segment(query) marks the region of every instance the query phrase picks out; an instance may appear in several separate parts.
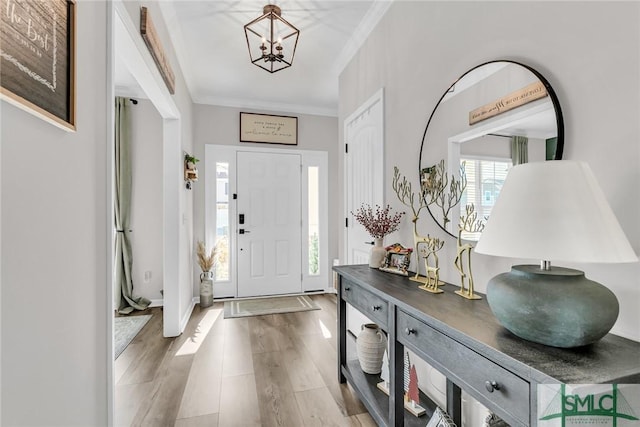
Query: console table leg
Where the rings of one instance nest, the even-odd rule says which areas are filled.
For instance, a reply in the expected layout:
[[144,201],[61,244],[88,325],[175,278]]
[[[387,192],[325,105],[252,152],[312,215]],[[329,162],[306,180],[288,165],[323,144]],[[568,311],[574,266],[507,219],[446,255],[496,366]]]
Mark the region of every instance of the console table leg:
[[446,389],[447,399],[447,412],[452,419],[455,424],[459,426],[463,425],[462,424],[461,407],[461,389],[451,381],[448,378],[446,383],[447,387]]
[[338,345],[338,380],[340,384],[345,383],[346,379],[342,372],[342,366],[346,366],[347,362],[347,337],[346,314],[346,303],[342,298],[342,276],[339,276],[337,302],[338,332],[339,330]]

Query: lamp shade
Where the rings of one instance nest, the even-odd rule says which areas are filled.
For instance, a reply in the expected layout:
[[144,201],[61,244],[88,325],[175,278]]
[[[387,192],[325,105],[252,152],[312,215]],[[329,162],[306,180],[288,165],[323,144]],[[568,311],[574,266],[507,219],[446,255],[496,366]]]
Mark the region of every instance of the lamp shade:
[[587,163],[576,161],[548,161],[522,164],[514,167],[510,170],[475,250],[479,253],[498,256],[553,261],[588,263],[617,263],[634,262],[638,259]]

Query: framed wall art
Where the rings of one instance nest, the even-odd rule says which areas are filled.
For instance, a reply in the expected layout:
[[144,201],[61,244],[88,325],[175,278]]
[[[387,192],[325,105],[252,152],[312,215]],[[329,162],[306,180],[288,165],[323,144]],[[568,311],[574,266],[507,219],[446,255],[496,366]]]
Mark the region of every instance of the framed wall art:
[[75,131],[75,36],[76,2],[72,0],[51,0],[47,1],[29,0],[0,0],[0,96],[5,100],[67,131]]
[[385,248],[386,252],[386,255],[380,270],[383,271],[401,275],[408,276],[408,269],[410,264],[411,254],[413,250],[412,248],[404,248],[400,243],[396,243]]
[[240,142],[269,143],[274,144],[297,145],[297,117],[248,113],[240,112]]

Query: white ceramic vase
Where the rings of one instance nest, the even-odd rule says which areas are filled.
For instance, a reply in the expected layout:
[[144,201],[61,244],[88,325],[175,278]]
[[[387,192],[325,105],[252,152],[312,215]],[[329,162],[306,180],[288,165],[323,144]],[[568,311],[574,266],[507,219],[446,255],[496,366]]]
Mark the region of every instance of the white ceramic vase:
[[374,244],[371,249],[369,261],[369,266],[372,268],[380,268],[383,262],[386,255],[386,251],[383,245],[383,238],[374,238]]
[[361,368],[366,374],[380,374],[381,372],[383,357],[387,344],[387,340],[386,336],[375,323],[362,324],[360,333],[357,338],[357,353]]

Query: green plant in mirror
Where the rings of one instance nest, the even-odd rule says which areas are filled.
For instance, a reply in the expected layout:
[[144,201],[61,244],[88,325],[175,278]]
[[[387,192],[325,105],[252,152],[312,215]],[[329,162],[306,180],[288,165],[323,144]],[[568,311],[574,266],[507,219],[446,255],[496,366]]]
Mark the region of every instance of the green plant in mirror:
[[446,171],[444,158],[438,164],[421,170],[422,195],[428,205],[434,204],[442,209],[443,219],[443,225],[445,229],[450,221],[449,217],[451,209],[459,203],[465,190],[467,185],[467,181],[464,164],[460,165],[459,179],[453,174],[449,176]]
[[[460,221],[458,225],[457,244],[457,254],[453,264],[459,272],[461,277],[461,283],[460,290],[454,292],[467,299],[481,299],[481,297],[474,293],[474,287],[471,263],[471,255],[473,247],[470,243],[462,243],[462,232],[477,233],[482,231],[485,226],[486,218],[478,218],[478,213],[475,209],[475,204],[467,204],[465,208],[465,214],[460,217]],[[465,258],[466,260],[466,269],[465,266]]]

